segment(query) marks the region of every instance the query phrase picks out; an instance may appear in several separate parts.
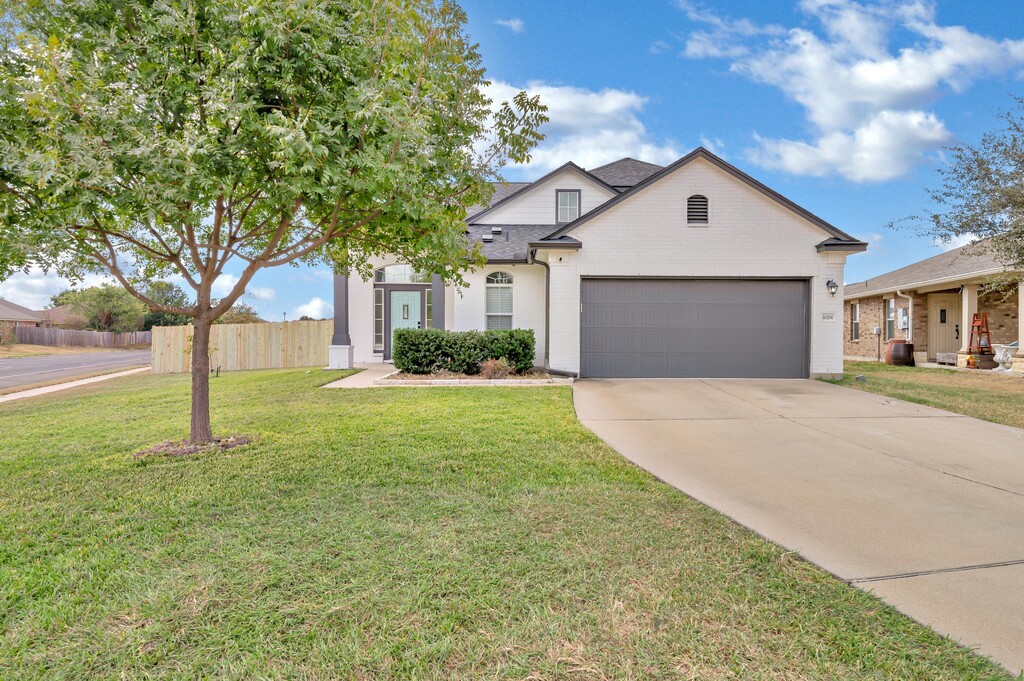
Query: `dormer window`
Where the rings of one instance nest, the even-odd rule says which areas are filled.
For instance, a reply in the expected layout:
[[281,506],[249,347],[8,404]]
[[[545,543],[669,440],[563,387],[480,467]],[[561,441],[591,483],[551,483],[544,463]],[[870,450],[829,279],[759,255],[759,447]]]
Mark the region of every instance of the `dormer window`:
[[687,224],[692,224],[705,225],[709,223],[709,202],[707,197],[702,195],[692,195],[687,200]]
[[580,190],[556,190],[556,219],[558,223],[567,223],[576,220],[580,215]]

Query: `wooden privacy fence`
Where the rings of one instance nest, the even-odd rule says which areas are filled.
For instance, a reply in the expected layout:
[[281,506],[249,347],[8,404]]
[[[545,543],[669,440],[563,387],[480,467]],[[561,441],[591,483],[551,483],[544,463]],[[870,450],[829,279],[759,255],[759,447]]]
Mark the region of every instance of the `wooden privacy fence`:
[[119,333],[39,327],[18,326],[15,330],[18,343],[51,346],[106,347],[121,348],[139,345],[150,345],[152,338],[152,333],[148,331]]
[[[226,371],[257,369],[326,366],[333,325],[332,320],[287,322],[283,323],[221,324],[212,326],[210,346],[211,368]],[[151,359],[152,373],[182,373],[190,371],[193,326],[154,327]]]

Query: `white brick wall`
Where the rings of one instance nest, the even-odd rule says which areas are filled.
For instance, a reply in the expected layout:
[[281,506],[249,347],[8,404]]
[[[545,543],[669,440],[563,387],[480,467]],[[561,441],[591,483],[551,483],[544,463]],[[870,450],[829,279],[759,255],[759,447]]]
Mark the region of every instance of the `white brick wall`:
[[[535,331],[537,342],[536,364],[544,365],[545,283],[544,268],[539,265],[490,265],[463,275],[469,285],[461,290],[446,286],[445,328],[456,330],[481,330],[486,328],[485,307],[485,277],[493,271],[506,271],[513,275],[513,325],[517,328],[529,328]],[[373,283],[354,276],[349,280],[349,319],[354,361],[358,363],[382,362],[382,354],[373,352]],[[372,266],[377,267],[387,264],[393,264],[396,260],[375,260]]]
[[611,198],[613,193],[572,170],[567,169],[553,176],[544,182],[531,187],[516,198],[476,221],[480,224],[551,224],[554,232],[556,217],[556,189],[581,189],[581,212],[587,213]]
[[503,271],[513,275],[513,327],[533,329],[536,337],[536,352],[535,363],[540,366],[544,365],[545,283],[545,273],[542,265],[513,265],[493,264],[464,275],[469,286],[458,291],[455,296],[453,326],[449,327],[455,330],[482,330],[486,328],[486,276],[492,272]]
[[[584,243],[579,252],[551,251],[540,254],[551,264],[551,294],[550,368],[575,372],[579,371],[579,310],[580,276],[779,277],[809,278],[811,295],[811,374],[841,373],[842,369],[842,292],[830,297],[824,283],[830,278],[842,284],[845,253],[816,253],[815,245],[829,236],[825,232],[711,164],[698,159],[578,228],[571,235]],[[710,225],[689,228],[685,221],[687,196],[700,193],[710,198]],[[823,312],[834,312],[834,322],[821,321]]]

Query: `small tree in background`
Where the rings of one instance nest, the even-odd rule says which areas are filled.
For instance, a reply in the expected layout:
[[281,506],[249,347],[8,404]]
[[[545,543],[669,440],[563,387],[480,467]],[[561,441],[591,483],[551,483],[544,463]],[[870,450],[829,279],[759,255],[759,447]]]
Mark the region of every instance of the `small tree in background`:
[[[109,274],[153,311],[188,316],[193,320],[191,443],[212,442],[209,412],[209,327],[235,305],[258,270],[297,262],[324,263],[369,276],[369,258],[389,254],[458,283],[465,268],[482,261],[478,253],[468,253],[463,223],[466,207],[486,200],[505,162],[526,162],[546,116],[538,100],[521,93],[492,112],[479,54],[463,31],[466,16],[456,4],[443,0],[233,0],[173,2],[142,0],[0,0],[0,213],[4,231],[0,246],[0,277],[34,264],[76,279],[91,271]],[[189,306],[161,303],[146,294],[146,282],[179,274],[194,292]],[[215,301],[212,286],[230,264],[241,269],[231,292]]]
[[215,323],[233,324],[265,323],[253,306],[243,302],[236,302],[230,309],[217,319]]
[[[928,191],[937,209],[908,219],[921,226],[924,233],[944,243],[965,238],[977,241],[967,250],[973,253],[989,252],[1008,269],[1024,270],[1024,114],[1024,99],[1016,98],[1017,110],[1004,113],[1001,117],[1006,124],[1004,128],[984,134],[978,146],[962,144],[948,149],[950,164],[940,171],[942,181],[939,187]],[[1010,283],[1011,279],[996,277],[990,284],[995,287]]]
[[[145,287],[145,296],[164,308],[188,308],[192,303],[184,290],[179,286],[171,282],[163,281],[153,281]],[[150,330],[156,326],[176,326],[190,323],[192,319],[188,314],[178,314],[157,310],[150,310],[144,315],[143,330]]]
[[73,311],[85,317],[87,328],[97,331],[120,333],[140,330],[146,310],[144,305],[120,286],[106,284],[78,290],[70,290],[54,297],[64,301],[60,304],[69,305]]

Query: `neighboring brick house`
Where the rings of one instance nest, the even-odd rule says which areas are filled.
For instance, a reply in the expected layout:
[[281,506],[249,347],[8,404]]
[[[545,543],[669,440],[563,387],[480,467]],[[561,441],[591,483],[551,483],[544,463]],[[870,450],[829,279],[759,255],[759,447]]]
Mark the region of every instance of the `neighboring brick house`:
[[[1008,345],[1024,338],[1024,280],[1008,290],[979,293],[979,287],[994,276],[1007,271],[990,253],[979,252],[978,247],[965,246],[864,281],[846,285],[844,289],[844,355],[851,359],[877,359],[891,337],[914,343],[914,359],[919,363],[935,361],[938,353],[958,353],[958,364],[965,364],[970,334],[970,324],[975,313],[987,314],[993,346]],[[1014,371],[1024,372],[1024,357],[1017,346],[1013,351],[1015,355]]]
[[29,309],[0,298],[0,324],[10,328],[16,328],[20,326],[29,326],[36,327],[42,325],[42,321],[37,313]]
[[71,305],[62,305],[38,311],[35,313],[40,316],[47,326],[66,329],[79,330],[86,329],[88,322],[87,318],[73,309]]
[[708,151],[698,149],[666,167],[626,158],[588,171],[570,162],[532,183],[498,186],[490,205],[470,209],[466,223],[467,240],[479,244],[487,263],[463,275],[468,287],[446,286],[439,277],[416,272],[395,258],[378,258],[372,278],[335,276],[335,329],[331,350],[332,367],[389,360],[393,330],[420,326],[458,330],[532,328],[537,339],[535,363],[552,371],[591,377],[802,377],[841,374],[843,357],[840,286],[847,254],[862,251],[867,245],[808,212]]

